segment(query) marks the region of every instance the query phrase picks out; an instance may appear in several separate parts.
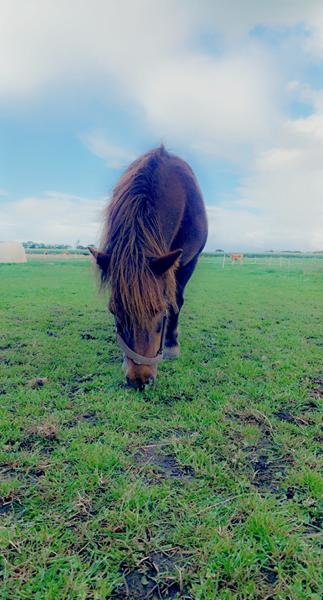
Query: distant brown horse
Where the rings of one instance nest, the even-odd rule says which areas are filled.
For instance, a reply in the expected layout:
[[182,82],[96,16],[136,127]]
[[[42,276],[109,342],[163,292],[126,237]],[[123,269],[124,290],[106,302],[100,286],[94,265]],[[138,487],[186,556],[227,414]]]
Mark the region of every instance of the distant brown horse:
[[100,250],[90,249],[101,272],[102,284],[109,284],[110,290],[109,310],[114,314],[118,341],[124,352],[127,383],[141,391],[147,382],[156,379],[158,362],[162,358],[176,358],[179,354],[178,334],[177,329],[179,313],[184,301],[183,296],[184,288],[192,274],[207,237],[207,221],[203,199],[193,172],[187,163],[160,147],[145,154],[130,165],[115,187],[111,202],[107,209]]

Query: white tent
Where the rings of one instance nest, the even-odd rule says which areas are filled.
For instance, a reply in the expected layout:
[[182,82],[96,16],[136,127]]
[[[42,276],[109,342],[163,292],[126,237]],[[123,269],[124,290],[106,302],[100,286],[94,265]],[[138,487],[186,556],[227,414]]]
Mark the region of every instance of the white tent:
[[20,242],[12,241],[0,241],[0,263],[23,263],[27,262],[26,254],[24,248]]

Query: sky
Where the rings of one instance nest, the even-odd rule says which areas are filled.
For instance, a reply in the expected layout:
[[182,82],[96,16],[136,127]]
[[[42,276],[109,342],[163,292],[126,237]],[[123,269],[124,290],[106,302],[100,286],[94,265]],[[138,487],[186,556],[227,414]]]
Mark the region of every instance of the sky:
[[209,223],[208,250],[323,250],[323,0],[102,0],[0,0],[0,240],[29,240],[52,243],[98,243],[102,221],[102,212],[120,175],[134,158],[161,143],[190,163],[198,179],[207,208]]

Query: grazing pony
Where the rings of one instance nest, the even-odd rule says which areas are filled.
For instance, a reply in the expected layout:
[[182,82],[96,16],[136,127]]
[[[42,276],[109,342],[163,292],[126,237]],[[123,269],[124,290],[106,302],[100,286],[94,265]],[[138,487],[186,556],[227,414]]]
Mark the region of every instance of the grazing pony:
[[147,153],[132,163],[116,185],[110,204],[107,208],[100,250],[89,248],[101,273],[102,285],[109,285],[110,291],[109,308],[115,318],[117,339],[124,353],[127,383],[141,391],[147,383],[155,379],[157,374],[157,365],[161,358],[176,358],[179,354],[179,348],[177,328],[179,313],[184,301],[183,296],[184,288],[192,274],[207,237],[207,222],[205,209],[201,193],[194,175],[189,165],[176,156],[168,153],[163,146]]

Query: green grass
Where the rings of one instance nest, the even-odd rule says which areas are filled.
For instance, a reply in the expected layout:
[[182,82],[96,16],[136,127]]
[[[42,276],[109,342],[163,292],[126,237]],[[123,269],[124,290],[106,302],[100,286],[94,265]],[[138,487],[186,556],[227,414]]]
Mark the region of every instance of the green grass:
[[[96,283],[88,261],[51,259],[33,260],[25,265],[0,266],[1,306],[0,329],[0,548],[0,599],[63,599],[182,598],[198,600],[267,599],[315,600],[321,597],[320,533],[322,484],[319,463],[322,434],[319,409],[322,393],[322,267],[319,261],[300,266],[292,261],[289,269],[253,264],[222,267],[214,258],[203,258],[187,290],[181,321],[182,356],[177,362],[162,363],[156,385],[142,394],[124,387],[120,351],[115,343],[112,320],[105,308],[106,300],[96,293]],[[46,378],[42,386],[31,382],[35,377]]]

